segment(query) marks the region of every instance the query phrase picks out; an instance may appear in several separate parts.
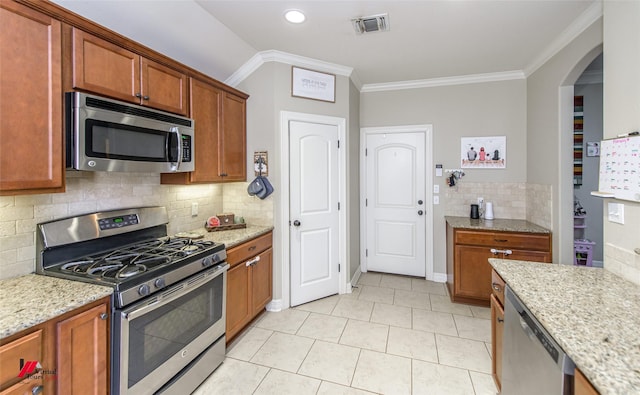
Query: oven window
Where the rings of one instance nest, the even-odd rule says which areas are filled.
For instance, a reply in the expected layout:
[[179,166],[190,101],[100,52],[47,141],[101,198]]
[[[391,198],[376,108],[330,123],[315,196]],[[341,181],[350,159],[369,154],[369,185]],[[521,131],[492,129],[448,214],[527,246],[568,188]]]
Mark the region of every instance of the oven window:
[[133,386],[171,357],[182,350],[191,342],[222,317],[223,292],[224,276],[220,275],[207,283],[179,298],[134,320],[129,322],[128,383],[129,388]]
[[166,161],[167,155],[167,140],[174,134],[161,132],[133,126],[94,120],[87,120],[87,127],[86,144],[87,156],[93,157],[104,158],[145,161],[156,161],[161,162]]

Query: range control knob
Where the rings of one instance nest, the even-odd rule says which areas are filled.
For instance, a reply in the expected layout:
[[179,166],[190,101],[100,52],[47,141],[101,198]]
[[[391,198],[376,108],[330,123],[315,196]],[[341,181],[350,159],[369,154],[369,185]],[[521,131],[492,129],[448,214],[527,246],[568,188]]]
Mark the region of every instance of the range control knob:
[[154,282],[155,287],[158,288],[164,288],[166,285],[165,279],[161,277],[159,278],[157,278]]
[[211,256],[207,256],[202,260],[202,264],[205,268],[206,267],[213,265],[214,261],[213,257]]
[[142,284],[138,289],[138,293],[142,296],[146,296],[149,295],[150,291],[150,287],[146,284]]

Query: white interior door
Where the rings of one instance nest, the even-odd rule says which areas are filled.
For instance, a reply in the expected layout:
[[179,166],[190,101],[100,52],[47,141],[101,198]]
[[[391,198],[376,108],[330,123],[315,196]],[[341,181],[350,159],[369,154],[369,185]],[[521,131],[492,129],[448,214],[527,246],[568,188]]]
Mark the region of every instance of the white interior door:
[[430,204],[426,199],[425,182],[425,132],[403,132],[401,133],[372,133],[366,135],[366,156],[365,161],[366,183],[366,270],[425,277],[426,273],[425,250],[425,213]]
[[339,216],[338,207],[339,193],[338,150],[338,129],[337,125],[298,121],[289,121],[290,153],[290,257],[291,279],[291,306],[297,305],[338,293],[339,287]]

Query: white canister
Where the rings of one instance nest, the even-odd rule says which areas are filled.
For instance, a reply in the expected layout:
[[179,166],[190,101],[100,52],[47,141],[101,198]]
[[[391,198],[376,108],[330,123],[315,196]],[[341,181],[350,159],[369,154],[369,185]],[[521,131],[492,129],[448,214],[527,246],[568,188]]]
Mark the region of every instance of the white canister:
[[494,219],[494,217],[493,206],[491,202],[486,202],[485,205],[485,219],[489,220]]

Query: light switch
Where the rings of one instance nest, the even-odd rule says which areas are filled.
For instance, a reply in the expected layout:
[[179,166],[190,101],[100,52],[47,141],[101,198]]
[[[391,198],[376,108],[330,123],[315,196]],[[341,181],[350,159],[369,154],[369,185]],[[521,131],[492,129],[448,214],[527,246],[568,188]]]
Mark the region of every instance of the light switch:
[[624,224],[624,204],[620,203],[614,203],[608,202],[608,220],[615,223]]
[[193,216],[197,216],[198,214],[198,203],[196,202],[192,202],[191,209],[191,215]]
[[433,193],[438,194],[439,192],[439,184],[438,186],[437,184],[433,186]]
[[435,195],[437,196],[433,196],[433,203],[434,205],[438,205],[439,203],[439,196]]

